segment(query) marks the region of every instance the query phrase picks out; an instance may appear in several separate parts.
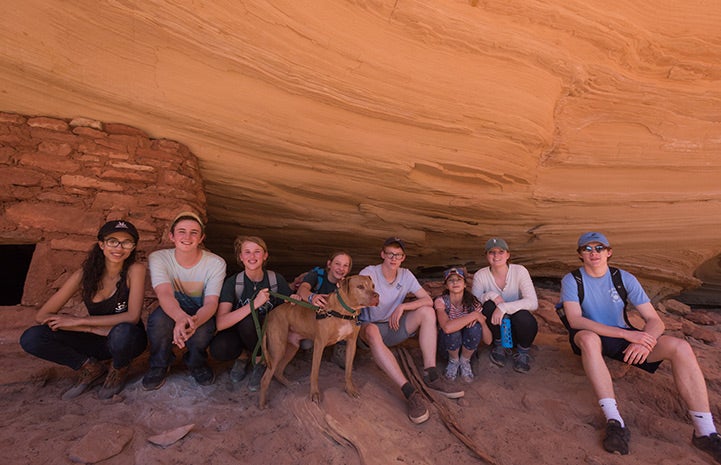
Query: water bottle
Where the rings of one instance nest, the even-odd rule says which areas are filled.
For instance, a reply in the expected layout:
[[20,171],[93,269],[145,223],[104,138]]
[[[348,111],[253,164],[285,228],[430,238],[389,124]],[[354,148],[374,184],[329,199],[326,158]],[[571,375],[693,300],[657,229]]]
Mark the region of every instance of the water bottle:
[[500,327],[501,333],[501,343],[502,347],[510,349],[513,348],[513,343],[511,325],[511,321],[509,316],[505,315],[502,319]]

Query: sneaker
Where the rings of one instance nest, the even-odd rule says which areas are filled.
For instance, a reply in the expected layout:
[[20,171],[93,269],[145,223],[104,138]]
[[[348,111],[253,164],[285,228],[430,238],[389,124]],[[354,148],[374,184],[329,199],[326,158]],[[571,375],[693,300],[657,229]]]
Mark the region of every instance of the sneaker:
[[144,390],[156,390],[160,388],[164,384],[169,371],[169,367],[151,367],[148,371],[144,376],[142,380],[142,386]]
[[345,369],[346,345],[345,341],[340,341],[334,345],[332,356],[332,361],[338,366],[343,369]]
[[494,345],[489,353],[489,357],[491,361],[495,364],[500,367],[504,367],[506,360],[506,349],[499,344],[494,344]]
[[530,356],[528,353],[524,353],[518,352],[513,355],[514,361],[513,368],[516,372],[523,373],[527,373],[530,369]]
[[429,419],[430,415],[422,395],[418,391],[414,391],[408,399],[408,418],[415,424],[421,424]]
[[98,399],[109,399],[123,390],[125,386],[129,368],[128,366],[119,369],[115,368],[111,365],[110,369],[102,387],[98,390]]
[[700,450],[712,456],[717,462],[721,463],[721,438],[718,433],[715,432],[707,436],[696,437],[694,433],[692,440],[692,444]]
[[190,368],[191,375],[197,383],[202,386],[205,386],[213,384],[215,377],[213,370],[206,364],[204,364],[197,367]]
[[460,359],[460,366],[461,378],[463,382],[468,383],[472,383],[474,376],[471,366],[470,360]]
[[261,364],[256,364],[253,368],[248,384],[249,391],[254,392],[258,391],[262,377],[266,370],[266,366]]
[[445,376],[448,380],[453,381],[457,378],[459,368],[460,364],[460,360],[458,358],[454,359],[450,358],[445,371]]
[[230,378],[233,383],[237,383],[243,380],[247,376],[248,370],[249,360],[244,358],[238,358],[235,362],[229,373]]
[[448,384],[448,382],[442,378],[444,377],[438,376],[434,381],[430,381],[427,376],[424,376],[425,383],[429,389],[433,390],[442,395],[448,398],[453,399],[461,398],[465,394],[463,390],[460,390]]
[[628,443],[630,439],[630,432],[628,427],[622,427],[620,421],[612,419],[607,422],[606,431],[606,436],[603,441],[603,446],[606,451],[622,455],[627,455],[629,452],[629,447]]
[[107,369],[105,365],[90,357],[81,367],[79,376],[74,386],[63,393],[62,398],[64,400],[69,400],[75,398],[83,393],[92,386],[106,373]]

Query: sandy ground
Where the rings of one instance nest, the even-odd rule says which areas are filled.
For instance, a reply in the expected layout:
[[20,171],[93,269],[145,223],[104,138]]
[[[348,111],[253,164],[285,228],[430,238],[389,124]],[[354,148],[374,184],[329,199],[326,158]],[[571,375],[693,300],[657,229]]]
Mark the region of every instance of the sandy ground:
[[[485,463],[444,426],[438,406],[452,415],[458,427],[478,449],[499,464],[640,464],[691,465],[712,463],[689,444],[692,430],[673,384],[670,366],[664,366],[653,376],[611,361],[621,411],[632,432],[631,455],[623,457],[605,453],[600,444],[604,422],[577,357],[570,352],[565,334],[552,309],[558,293],[539,290],[541,306],[537,314],[541,330],[532,351],[533,367],[529,374],[516,374],[510,367],[498,368],[489,362],[487,349],[482,350],[474,365],[476,380],[465,387],[465,398],[455,401],[437,398],[431,407],[431,419],[418,427],[408,420],[402,395],[376,367],[368,351],[358,351],[353,377],[362,395],[358,400],[348,397],[342,389],[342,371],[330,361],[328,348],[321,369],[322,402],[318,405],[308,400],[310,359],[298,355],[286,372],[296,383],[288,390],[276,382],[271,385],[269,409],[258,410],[256,393],[248,392],[246,380],[233,386],[228,376],[229,364],[213,363],[217,376],[214,386],[198,387],[182,365],[175,365],[167,382],[159,391],[143,392],[139,382],[147,366],[147,355],[134,362],[129,386],[119,395],[108,401],[97,400],[95,389],[71,401],[60,401],[60,394],[73,383],[74,371],[24,355],[17,342],[22,330],[32,323],[33,308],[0,307],[2,366],[0,373],[0,448],[3,464],[69,464],[80,457],[109,456],[98,464],[339,464],[466,464]],[[718,348],[690,338],[707,377],[714,416],[720,419],[721,365]],[[190,424],[194,425],[188,435],[164,448],[148,441],[153,436]],[[414,340],[404,346],[418,363],[421,357]],[[678,328],[678,315],[663,315]],[[720,324],[705,327],[718,332]]]

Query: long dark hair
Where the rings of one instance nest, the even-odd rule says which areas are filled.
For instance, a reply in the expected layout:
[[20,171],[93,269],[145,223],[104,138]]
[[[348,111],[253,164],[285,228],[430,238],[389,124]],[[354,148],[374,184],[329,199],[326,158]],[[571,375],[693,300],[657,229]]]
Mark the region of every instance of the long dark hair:
[[[477,298],[466,288],[464,288],[462,299],[462,306],[466,309],[472,310],[474,308]],[[446,295],[450,293],[448,288],[445,288],[442,295]]]
[[[105,258],[102,250],[97,242],[96,242],[88,254],[82,266],[83,275],[82,276],[82,289],[81,294],[83,301],[87,302],[91,301],[99,289],[105,269]],[[133,249],[123,264],[120,276],[121,280],[125,279],[129,267],[135,262],[136,256],[136,249]]]

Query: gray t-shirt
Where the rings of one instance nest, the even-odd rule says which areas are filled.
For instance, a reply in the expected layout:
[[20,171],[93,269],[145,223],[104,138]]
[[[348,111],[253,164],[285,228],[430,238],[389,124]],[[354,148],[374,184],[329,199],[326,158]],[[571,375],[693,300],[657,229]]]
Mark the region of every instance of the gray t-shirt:
[[382,264],[365,267],[359,274],[371,277],[379,296],[379,305],[374,307],[365,307],[362,311],[359,321],[368,322],[387,322],[393,312],[405,299],[408,293],[414,294],[422,288],[417,280],[410,270],[403,268],[399,268],[394,282],[388,283],[382,272]]

